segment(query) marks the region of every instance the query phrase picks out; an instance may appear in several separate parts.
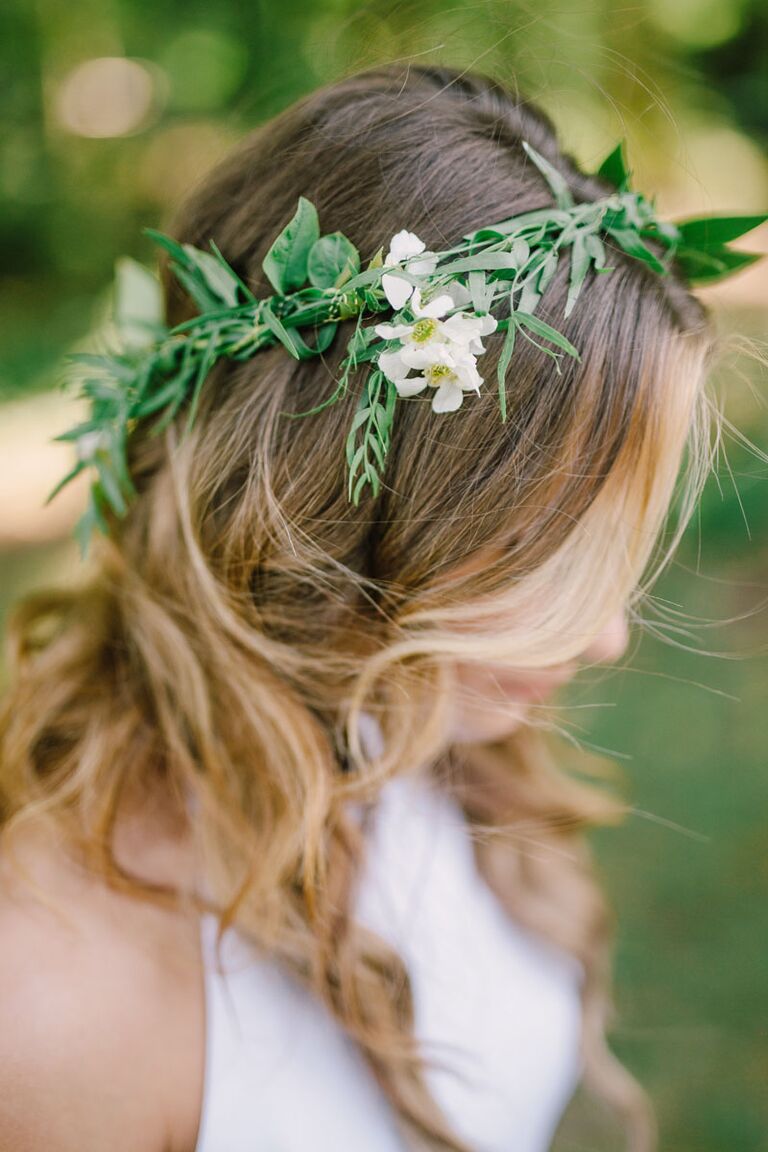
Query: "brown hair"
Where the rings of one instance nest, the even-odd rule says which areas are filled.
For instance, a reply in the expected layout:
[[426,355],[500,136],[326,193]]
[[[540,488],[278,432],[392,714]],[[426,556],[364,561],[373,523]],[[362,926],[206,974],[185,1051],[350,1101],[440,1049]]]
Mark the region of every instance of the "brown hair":
[[[558,663],[580,653],[620,606],[634,607],[675,547],[706,477],[709,406],[702,383],[711,338],[702,308],[673,274],[663,278],[616,250],[609,275],[592,275],[573,314],[563,322],[568,263],[563,260],[539,308],[581,351],[581,363],[565,359],[560,374],[538,347],[519,340],[508,389],[509,420],[501,423],[493,382],[501,337],[491,336],[481,365],[487,385],[455,414],[436,416],[422,397],[399,401],[382,493],[353,507],[346,497],[343,446],[361,381],[338,403],[305,420],[285,418],[327,396],[347,338],[341,332],[325,357],[297,364],[279,347],[211,371],[191,434],[180,436],[184,411],[161,438],[138,426],[129,440],[131,469],[139,494],[128,515],[97,543],[93,572],[81,587],[29,596],[17,606],[10,631],[14,676],[1,713],[0,814],[7,827],[43,810],[61,820],[104,878],[160,900],[164,891],[131,878],[112,855],[112,836],[126,793],[161,786],[183,812],[192,799],[210,906],[309,983],[358,1042],[411,1135],[434,1148],[465,1149],[429,1096],[413,1031],[409,985],[399,957],[355,923],[349,909],[365,841],[348,811],[349,799],[373,803],[384,779],[428,767],[460,798],[474,831],[478,861],[511,915],[573,953],[583,965],[585,1079],[623,1113],[633,1149],[651,1148],[653,1127],[643,1093],[605,1045],[610,921],[582,837],[583,827],[620,818],[622,804],[556,766],[563,749],[536,716],[507,738],[481,747],[449,745],[444,736],[456,661],[493,661],[521,668]],[[404,226],[438,250],[485,223],[551,203],[551,193],[520,147],[524,138],[562,172],[578,202],[600,197],[610,190],[558,148],[553,127],[539,110],[488,78],[440,68],[391,66],[364,72],[313,93],[249,136],[188,197],[167,228],[176,238],[206,248],[210,237],[257,294],[269,294],[260,261],[302,194],[316,203],[324,232],[343,231],[367,258]],[[361,708],[378,717],[385,742],[381,756],[367,757],[357,728]],[[170,324],[194,312],[163,266]],[[664,554],[655,553],[670,509],[679,494],[677,528]]]

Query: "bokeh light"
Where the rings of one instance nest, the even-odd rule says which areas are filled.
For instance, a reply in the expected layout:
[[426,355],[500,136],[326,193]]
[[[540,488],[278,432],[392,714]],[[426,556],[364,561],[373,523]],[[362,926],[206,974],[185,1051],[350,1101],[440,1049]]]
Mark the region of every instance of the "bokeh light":
[[90,59],[80,64],[67,74],[58,86],[55,97],[55,114],[60,126],[72,134],[92,138],[107,138],[125,136],[145,127],[154,110],[156,91],[155,77],[145,63],[137,60],[115,56]]

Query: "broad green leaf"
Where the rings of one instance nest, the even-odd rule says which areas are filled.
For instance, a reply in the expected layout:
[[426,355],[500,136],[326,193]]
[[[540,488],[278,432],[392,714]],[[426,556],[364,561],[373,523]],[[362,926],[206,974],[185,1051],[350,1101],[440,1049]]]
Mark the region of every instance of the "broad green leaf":
[[320,354],[327,350],[333,341],[339,325],[333,321],[319,326],[316,331],[315,343],[313,349],[316,354]]
[[680,231],[682,245],[689,248],[706,247],[716,247],[738,238],[768,221],[768,213],[759,215],[747,215],[728,217],[718,217],[700,218],[677,222],[676,226]]
[[627,189],[629,185],[630,175],[625,163],[624,150],[624,143],[622,139],[602,162],[596,171],[596,175],[605,180],[621,192]]
[[339,231],[321,237],[314,243],[308,255],[307,272],[311,284],[318,288],[340,287],[360,270],[360,256],[354,245]]
[[307,266],[309,254],[312,247],[319,238],[319,226],[317,212],[312,202],[301,196],[295,214],[283,230],[273,242],[264,259],[262,266],[266,276],[277,292],[283,294],[302,287],[307,279]]

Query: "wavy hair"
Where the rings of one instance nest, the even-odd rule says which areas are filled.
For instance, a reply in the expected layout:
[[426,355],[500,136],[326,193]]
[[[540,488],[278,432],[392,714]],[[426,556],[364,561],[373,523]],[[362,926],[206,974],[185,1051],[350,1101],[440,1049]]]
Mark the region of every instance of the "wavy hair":
[[[644,1093],[607,1046],[612,918],[595,877],[583,830],[622,818],[623,802],[562,766],[563,742],[537,709],[511,736],[480,746],[446,739],[457,661],[534,669],[578,656],[620,607],[634,612],[678,543],[708,473],[711,406],[705,386],[714,340],[704,309],[674,273],[663,278],[616,250],[611,274],[592,277],[571,317],[561,321],[568,282],[563,260],[540,306],[582,352],[558,371],[537,346],[518,340],[505,424],[490,386],[452,415],[435,415],[421,397],[400,401],[382,491],[354,508],[346,497],[342,446],[361,382],[320,416],[286,419],[326,397],[346,341],[341,334],[324,358],[296,363],[278,346],[243,362],[217,362],[203,391],[194,428],[182,437],[183,409],[160,437],[141,424],[130,434],[130,466],[139,497],[95,549],[91,569],[77,587],[30,594],[17,604],[8,630],[12,675],[0,715],[0,816],[7,833],[33,814],[48,814],[104,880],[150,899],[174,902],[180,893],[132,874],[117,858],[113,835],[130,796],[162,794],[189,825],[206,882],[198,901],[289,968],[325,1001],[365,1055],[411,1140],[434,1149],[466,1150],[428,1092],[406,971],[397,954],[355,923],[351,904],[366,838],[349,811],[351,800],[370,810],[383,783],[399,773],[429,770],[459,799],[469,820],[479,866],[512,916],[576,956],[582,965],[584,1081],[619,1110],[635,1152],[654,1147],[653,1117]],[[269,294],[260,262],[302,193],[316,204],[325,230],[342,230],[367,258],[404,225],[437,250],[484,223],[551,203],[551,193],[520,147],[525,138],[562,173],[577,201],[593,200],[610,190],[559,148],[553,126],[540,110],[491,78],[441,68],[388,66],[356,74],[311,94],[250,134],[188,195],[167,226],[177,239],[205,247],[210,237],[257,294]],[[162,263],[168,323],[179,323],[195,310]],[[378,719],[384,747],[373,757],[360,736],[363,711]],[[502,337],[493,335],[481,365],[492,380]]]

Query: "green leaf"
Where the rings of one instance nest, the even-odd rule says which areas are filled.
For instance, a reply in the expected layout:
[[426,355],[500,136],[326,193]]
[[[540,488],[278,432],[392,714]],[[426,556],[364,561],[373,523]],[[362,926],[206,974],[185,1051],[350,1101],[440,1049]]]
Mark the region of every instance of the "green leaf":
[[283,230],[273,242],[264,259],[262,266],[267,278],[278,293],[283,294],[302,287],[307,279],[307,267],[310,250],[319,238],[319,224],[316,209],[312,203],[301,195],[295,214]]
[[127,512],[127,506],[117,480],[107,463],[97,456],[95,461],[103,491],[110,505],[119,516],[124,516]]
[[135,417],[140,418],[150,414],[165,406],[178,392],[181,387],[183,391],[183,384],[175,377],[157,391],[148,395],[136,408],[134,412]]
[[326,351],[333,341],[339,325],[333,321],[319,326],[316,330],[315,344],[312,350],[318,355]]
[[439,272],[455,274],[481,270],[516,269],[517,264],[513,253],[500,251],[480,253],[467,257],[460,258],[439,267]]
[[256,297],[254,294],[237,273],[229,264],[212,238],[208,240],[214,256],[219,262],[230,278],[235,281],[243,295],[246,302],[256,302]]
[[360,256],[354,245],[339,231],[321,237],[314,243],[308,255],[307,272],[311,284],[318,288],[326,288],[339,287],[352,276],[360,271]]
[[716,247],[738,238],[768,221],[768,214],[734,216],[706,217],[677,222],[676,225],[681,234],[681,242],[683,246],[692,248],[703,247]]
[[704,250],[688,248],[678,248],[675,254],[675,261],[682,274],[690,283],[705,284],[712,283],[725,278],[763,258],[763,254],[749,253],[731,250],[724,247]]
[[578,349],[561,333],[537,317],[517,310],[515,314],[516,319],[518,323],[554,345],[577,360],[581,359]]
[[219,297],[212,292],[205,281],[200,277],[199,270],[188,271],[184,266],[172,261],[170,268],[198,309],[202,313],[215,309],[220,303]]
[[514,313],[511,314],[497,368],[497,377],[499,393],[499,399],[502,421],[506,422],[507,416],[506,393],[506,374],[515,346],[517,330]]
[[93,431],[97,431],[103,426],[100,420],[92,419],[78,424],[52,438],[56,442],[61,441],[66,442],[78,440],[82,436]]
[[87,465],[85,461],[80,460],[55,486],[49,493],[44,502],[44,506],[50,503],[58,493],[69,483],[76,478]]
[[125,347],[132,350],[151,346],[160,334],[165,332],[163,299],[160,283],[150,270],[129,256],[120,256],[115,262],[115,274],[113,292],[113,320]]
[[571,193],[564,176],[548,161],[524,140],[521,146],[545,178],[555,197],[557,207],[564,210],[572,208],[574,203]]
[[260,317],[276,338],[297,360],[302,358],[298,339],[295,333],[289,331],[273,311],[268,306],[261,309]]
[[626,166],[624,152],[625,143],[622,139],[605,158],[598,168],[595,174],[614,186],[618,191],[622,192],[629,188],[630,174]]
[[193,265],[217,302],[228,307],[235,307],[238,302],[239,279],[235,277],[227,265],[222,263],[213,255],[185,243],[184,247]]
[[575,236],[571,249],[569,285],[564,315],[566,319],[571,313],[575,305],[584,283],[591,263],[591,256],[586,242],[587,238],[583,233],[579,232]]
[[100,530],[104,535],[108,535],[108,526],[101,509],[102,490],[99,483],[95,482],[89,489],[87,506],[85,511],[77,522],[74,531],[74,535],[79,544],[82,559],[86,558],[90,539],[96,529]]
[[214,329],[210,336],[203,355],[198,367],[186,424],[186,432],[188,433],[193,425],[197,410],[201,389],[216,359],[219,334],[219,329]]
[[612,227],[608,230],[610,235],[620,247],[630,255],[642,261],[658,273],[662,274],[666,273],[666,268],[655,255],[642,241],[638,233],[633,229]]

